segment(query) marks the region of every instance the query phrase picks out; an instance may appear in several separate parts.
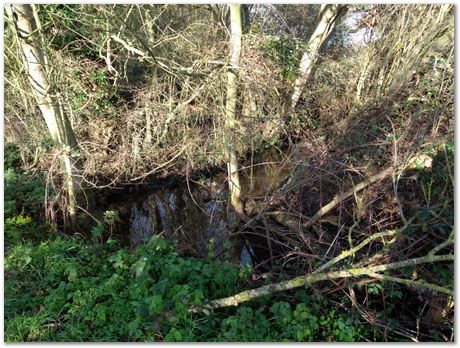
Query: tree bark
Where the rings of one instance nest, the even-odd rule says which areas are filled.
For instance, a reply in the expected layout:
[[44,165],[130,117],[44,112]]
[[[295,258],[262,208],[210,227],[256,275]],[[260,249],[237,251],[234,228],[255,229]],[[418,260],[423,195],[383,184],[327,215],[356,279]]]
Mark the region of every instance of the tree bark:
[[63,111],[58,99],[58,95],[49,81],[46,56],[40,42],[38,24],[35,19],[32,6],[28,4],[12,4],[6,6],[6,11],[12,22],[12,27],[22,51],[22,60],[27,70],[28,78],[31,86],[32,92],[36,99],[40,110],[44,118],[51,136],[53,140],[61,151],[61,159],[63,168],[65,175],[65,184],[68,196],[68,211],[72,226],[75,220],[77,205],[77,197],[81,190],[81,180],[75,174],[75,166],[70,155],[70,150],[77,146],[77,142],[69,120]]
[[236,140],[235,131],[237,122],[236,117],[236,108],[237,90],[238,76],[239,60],[241,49],[241,45],[242,25],[240,8],[240,4],[230,4],[231,31],[230,52],[231,56],[230,61],[230,66],[227,73],[226,116],[225,122],[226,136],[226,149],[228,161],[227,166],[230,197],[230,202],[236,213],[240,216],[244,216],[244,209],[241,194],[241,187],[238,169],[238,164],[235,140]]
[[337,20],[342,13],[346,11],[347,5],[329,4],[327,5],[322,5],[317,26],[316,27],[308,42],[308,50],[303,54],[298,71],[298,78],[295,80],[293,93],[291,97],[290,110],[293,110],[297,104],[304,87],[309,77],[313,67],[318,58],[318,54],[322,46],[326,41],[333,29]]

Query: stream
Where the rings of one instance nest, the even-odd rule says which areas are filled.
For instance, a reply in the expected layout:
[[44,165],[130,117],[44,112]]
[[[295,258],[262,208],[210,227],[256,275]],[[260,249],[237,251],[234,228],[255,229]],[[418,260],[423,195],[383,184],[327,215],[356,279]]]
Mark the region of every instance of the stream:
[[[234,263],[247,264],[253,251],[246,240],[241,237],[233,237],[229,226],[228,187],[226,173],[222,172],[210,178],[201,178],[197,180],[189,180],[185,179],[175,187],[146,188],[144,192],[126,197],[116,203],[112,204],[113,208],[122,213],[121,218],[129,231],[129,245],[134,246],[146,242],[154,235],[160,235],[167,239],[174,241],[178,251],[184,254],[201,258],[210,256],[220,260],[228,260]],[[279,186],[282,181],[288,176],[293,166],[290,162],[282,161],[283,155],[279,151],[271,149],[263,153],[254,161],[248,161],[243,164],[240,177],[247,210],[251,211],[253,205]]]

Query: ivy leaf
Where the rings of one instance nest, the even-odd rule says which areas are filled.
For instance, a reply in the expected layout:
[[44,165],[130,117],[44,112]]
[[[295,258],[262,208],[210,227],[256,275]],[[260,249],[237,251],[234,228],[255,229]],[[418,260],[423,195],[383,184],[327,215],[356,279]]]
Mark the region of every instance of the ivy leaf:
[[78,273],[76,268],[75,265],[71,265],[67,268],[68,276],[68,280],[69,282],[73,282],[77,280],[78,278]]
[[144,257],[133,265],[131,270],[134,271],[136,278],[138,278],[142,273],[143,272],[146,265],[147,258],[145,257]]
[[161,314],[164,310],[164,302],[161,296],[157,295],[150,297],[149,310],[149,314],[152,315],[157,315]]
[[165,341],[181,341],[182,339],[182,335],[180,331],[175,328],[172,328],[166,336],[165,339]]

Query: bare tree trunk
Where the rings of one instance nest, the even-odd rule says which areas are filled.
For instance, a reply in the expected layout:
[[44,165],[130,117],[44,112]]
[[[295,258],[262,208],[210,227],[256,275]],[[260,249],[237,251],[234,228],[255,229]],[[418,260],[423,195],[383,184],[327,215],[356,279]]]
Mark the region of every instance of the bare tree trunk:
[[322,5],[317,26],[310,38],[308,42],[308,49],[303,55],[300,64],[298,72],[299,77],[295,80],[293,93],[291,98],[290,109],[291,111],[295,108],[305,85],[310,75],[312,69],[317,60],[320,49],[324,42],[326,41],[333,29],[337,19],[346,9],[347,5],[329,4],[327,5]]
[[156,35],[155,32],[154,20],[154,16],[152,16],[152,12],[151,5],[146,5],[145,9],[144,7],[144,12],[146,20],[145,26],[146,26],[147,35],[147,39],[150,44],[154,43]]
[[22,60],[27,69],[28,77],[33,92],[53,140],[59,147],[62,152],[61,157],[63,167],[65,174],[65,184],[68,195],[68,212],[73,225],[75,221],[77,202],[77,196],[81,189],[80,181],[74,174],[75,169],[70,156],[70,150],[78,145],[69,120],[58,103],[58,97],[49,81],[45,55],[40,43],[39,33],[37,29],[38,24],[35,19],[32,6],[27,4],[13,4],[6,6],[6,11],[12,22],[14,32],[22,50]]
[[235,137],[236,119],[236,106],[239,58],[241,50],[241,45],[242,25],[240,9],[240,4],[230,4],[231,31],[231,37],[230,54],[231,52],[230,65],[227,74],[228,81],[227,82],[226,109],[226,116],[225,127],[227,136],[226,141],[226,147],[227,155],[229,159],[227,165],[230,196],[230,202],[236,213],[241,216],[244,216],[244,209],[241,194],[241,189],[236,151]]
[[359,104],[361,102],[361,98],[362,94],[365,84],[366,80],[368,77],[369,73],[370,61],[370,56],[368,52],[365,57],[365,61],[364,62],[358,78],[356,90],[356,100]]

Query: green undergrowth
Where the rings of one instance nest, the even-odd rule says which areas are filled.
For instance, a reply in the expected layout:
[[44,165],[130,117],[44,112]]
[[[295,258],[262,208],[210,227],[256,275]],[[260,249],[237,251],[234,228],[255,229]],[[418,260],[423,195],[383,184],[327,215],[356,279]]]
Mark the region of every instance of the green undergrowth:
[[49,224],[42,221],[42,214],[45,197],[45,184],[42,176],[38,174],[25,173],[21,168],[21,162],[18,148],[12,144],[5,144],[4,167],[4,227],[5,245],[8,247],[24,240],[33,240],[37,241],[46,236]]
[[218,309],[212,313],[189,314],[189,308],[213,299],[232,295],[255,285],[251,283],[251,269],[239,268],[227,262],[219,262],[211,258],[203,259],[181,257],[175,250],[173,242],[155,236],[147,243],[132,249],[121,246],[113,238],[104,243],[87,243],[65,235],[50,231],[49,224],[41,220],[36,201],[43,193],[43,186],[38,178],[9,167],[5,176],[5,201],[12,204],[5,205],[4,314],[5,323],[4,332],[6,342],[42,341],[55,342],[146,341],[334,341],[361,340],[364,329],[359,320],[337,310],[318,299],[312,300],[304,289],[288,297],[281,294],[263,298],[235,308]]
[[156,237],[132,251],[119,247],[115,241],[98,245],[87,245],[67,237],[55,236],[39,243],[26,242],[17,244],[9,250],[5,260],[5,340],[9,342],[30,341],[336,341],[361,340],[364,330],[358,319],[326,306],[320,299],[312,300],[304,290],[295,293],[295,301],[287,302],[280,297],[266,298],[235,308],[217,310],[210,314],[188,314],[189,306],[202,304],[205,300],[228,296],[247,287],[249,274],[228,263],[219,263],[215,261],[181,257],[175,251],[172,243]]

